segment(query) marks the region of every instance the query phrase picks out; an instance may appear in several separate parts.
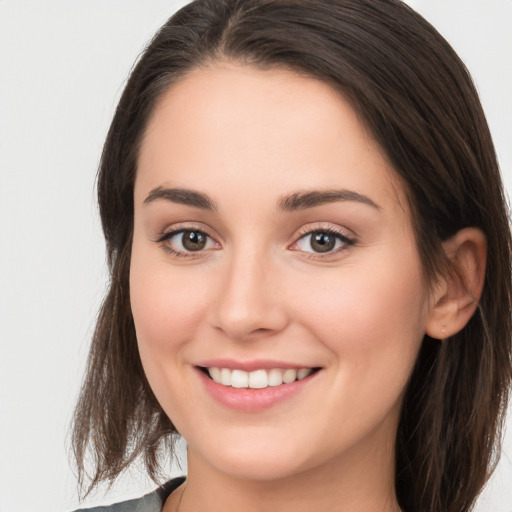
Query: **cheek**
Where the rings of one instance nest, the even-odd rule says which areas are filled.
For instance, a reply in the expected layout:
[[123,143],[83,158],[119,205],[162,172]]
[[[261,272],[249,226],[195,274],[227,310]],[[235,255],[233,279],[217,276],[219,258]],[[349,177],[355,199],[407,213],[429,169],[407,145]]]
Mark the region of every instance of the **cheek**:
[[[186,278],[182,272],[171,272],[167,265],[153,264],[140,256],[134,247],[130,272],[130,295],[132,311],[139,344],[149,344],[154,348],[162,351],[173,347],[179,341],[192,335],[198,319],[205,305],[205,297],[203,291],[194,279]],[[181,333],[185,336],[175,336]]]
[[[205,291],[199,284],[203,280],[191,279],[188,273],[179,268],[173,270],[165,260],[166,254],[156,254],[134,244],[130,272],[130,297],[140,358],[149,383],[155,395],[170,418],[179,418],[184,414],[179,408],[179,401],[175,397],[183,397],[188,404],[193,398],[190,394],[190,388],[187,384],[187,376],[184,372],[187,347],[190,341],[197,337],[197,331],[205,305]],[[180,428],[179,421],[176,427]]]
[[360,264],[363,268],[372,270],[361,271],[359,265],[341,268],[335,276],[326,274],[326,278],[317,280],[314,287],[309,286],[308,293],[303,295],[300,306],[296,301],[296,307],[302,309],[302,316],[308,327],[336,356],[343,365],[353,364],[360,370],[365,368],[375,373],[389,372],[389,367],[399,370],[405,375],[412,369],[425,329],[427,310],[427,297],[421,267],[414,252],[401,255],[390,253],[387,258],[381,254],[377,265]]
[[156,256],[152,253],[133,245],[130,275],[130,297],[140,358],[149,383],[156,397],[177,428],[181,430],[179,419],[186,416],[181,403],[190,404],[194,399],[187,381],[187,376],[183,371],[187,344],[196,337],[197,325],[205,304],[204,294],[197,282],[186,278],[185,273],[179,270],[172,272],[165,260],[165,256]]

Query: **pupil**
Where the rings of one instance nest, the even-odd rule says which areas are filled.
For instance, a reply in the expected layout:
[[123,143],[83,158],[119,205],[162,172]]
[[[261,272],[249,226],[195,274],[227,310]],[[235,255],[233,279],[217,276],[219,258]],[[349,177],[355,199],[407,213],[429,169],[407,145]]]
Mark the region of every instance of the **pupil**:
[[335,246],[336,241],[335,237],[327,233],[318,232],[312,235],[311,246],[315,252],[327,252],[332,250]]
[[206,237],[202,233],[193,231],[184,231],[182,238],[182,243],[185,248],[190,251],[197,251],[203,249],[206,244]]

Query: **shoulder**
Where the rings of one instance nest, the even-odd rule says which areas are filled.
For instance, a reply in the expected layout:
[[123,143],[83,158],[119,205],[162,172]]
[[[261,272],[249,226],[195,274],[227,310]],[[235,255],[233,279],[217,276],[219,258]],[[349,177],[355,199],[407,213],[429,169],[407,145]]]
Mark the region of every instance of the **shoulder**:
[[142,497],[121,502],[111,505],[76,510],[73,512],[160,512],[165,501],[170,494],[180,485],[185,481],[184,476],[170,480],[152,492]]

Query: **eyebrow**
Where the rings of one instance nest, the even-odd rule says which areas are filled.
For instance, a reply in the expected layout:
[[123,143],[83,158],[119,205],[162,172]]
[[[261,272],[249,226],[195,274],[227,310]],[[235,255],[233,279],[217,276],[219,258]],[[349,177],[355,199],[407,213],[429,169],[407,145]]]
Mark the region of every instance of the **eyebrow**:
[[[362,203],[380,211],[381,207],[368,197],[357,192],[345,189],[337,189],[333,190],[313,191],[298,192],[281,198],[278,203],[278,211],[290,212],[312,208],[326,204],[337,202],[349,201]],[[177,188],[168,188],[160,186],[151,190],[151,191],[144,201],[145,205],[157,200],[164,200],[205,210],[214,212],[218,211],[217,205],[210,197],[203,193],[187,189]]]
[[197,208],[210,211],[217,211],[217,207],[213,200],[208,197],[207,195],[193,190],[177,188],[168,188],[159,186],[151,190],[151,191],[144,201],[145,205],[157,200],[164,200]]
[[300,192],[284,197],[278,202],[278,210],[289,212],[311,208],[335,202],[344,201],[358,202],[369,206],[379,211],[382,208],[370,198],[357,192],[345,189],[333,189],[335,190],[312,191]]

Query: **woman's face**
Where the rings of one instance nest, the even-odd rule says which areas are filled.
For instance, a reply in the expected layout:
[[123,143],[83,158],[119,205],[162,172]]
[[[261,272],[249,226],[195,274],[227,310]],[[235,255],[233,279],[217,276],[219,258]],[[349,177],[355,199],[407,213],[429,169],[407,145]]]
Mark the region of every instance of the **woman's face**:
[[164,95],[154,113],[142,145],[135,188],[135,218],[130,281],[131,300],[141,359],[150,384],[162,407],[188,442],[190,461],[216,471],[251,479],[275,479],[318,468],[334,468],[382,459],[392,464],[392,455],[402,396],[419,350],[429,312],[429,300],[402,187],[393,170],[348,103],[324,83],[282,70],[262,70],[225,63],[193,71]]

